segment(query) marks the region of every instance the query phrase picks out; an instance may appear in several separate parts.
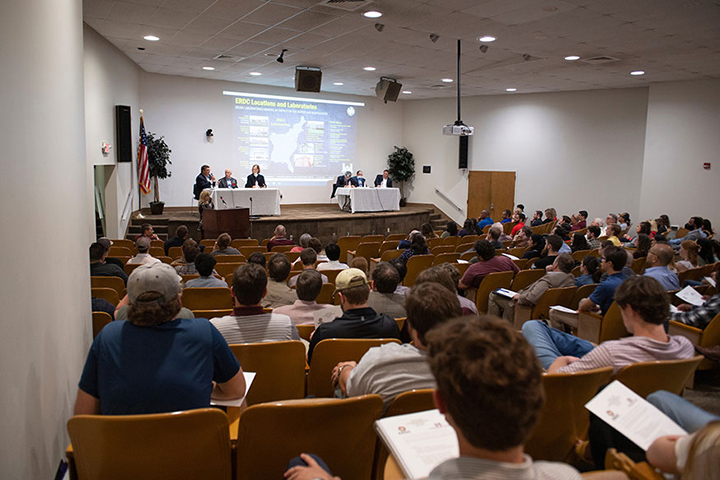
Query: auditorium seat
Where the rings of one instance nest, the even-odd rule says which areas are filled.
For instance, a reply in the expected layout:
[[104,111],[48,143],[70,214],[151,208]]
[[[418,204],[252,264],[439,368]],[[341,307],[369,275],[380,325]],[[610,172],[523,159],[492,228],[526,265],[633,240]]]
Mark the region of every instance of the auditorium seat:
[[399,242],[398,240],[386,240],[381,243],[379,250],[379,251],[380,256],[384,251],[395,249],[397,249]]
[[231,245],[234,248],[238,249],[242,246],[259,246],[259,243],[257,239],[248,238],[246,239],[236,239],[232,240]]
[[115,289],[106,287],[98,287],[96,288],[91,288],[91,293],[92,297],[97,298],[101,298],[106,300],[113,305],[117,306],[120,300],[118,293]]
[[168,256],[173,259],[177,259],[182,257],[183,255],[182,247],[178,246],[173,246],[168,249]]
[[575,286],[559,288],[550,288],[543,294],[534,306],[521,305],[519,304],[515,306],[514,323],[514,327],[519,331],[524,323],[532,319],[548,319],[550,307],[556,305],[561,305],[566,307],[569,305],[576,290]]
[[414,285],[416,279],[420,272],[432,266],[434,259],[434,255],[414,255],[409,258],[406,264],[407,272],[402,285],[410,287]]
[[398,241],[404,240],[407,236],[408,235],[402,233],[398,233],[396,234],[390,234],[385,237],[385,241]]
[[315,325],[313,324],[303,324],[301,325],[296,325],[296,327],[301,338],[309,342],[311,333],[315,330]]
[[545,275],[547,271],[540,269],[526,269],[522,270],[515,274],[510,289],[517,292],[527,287]]
[[576,290],[570,303],[571,304],[567,307],[577,311],[580,301],[584,298],[589,297],[594,291],[598,284],[588,284],[580,287]]
[[604,341],[615,340],[631,335],[627,331],[624,325],[620,308],[614,301],[604,315],[590,312],[580,312],[578,318],[577,336],[598,345]]
[[459,253],[443,253],[435,255],[433,265],[439,265],[443,263],[455,263],[459,259],[460,255]]
[[348,261],[352,261],[353,258],[360,257],[364,257],[368,262],[368,266],[370,263],[370,259],[379,256],[379,249],[381,244],[378,242],[364,242],[364,241],[359,244],[355,250],[348,250],[347,255]]
[[216,263],[242,263],[246,262],[246,258],[242,255],[236,255],[230,254],[232,255],[215,255],[214,258],[216,261]]
[[583,259],[591,253],[591,250],[579,250],[571,254],[573,258],[573,259],[578,262],[582,262]]
[[347,263],[347,252],[350,250],[356,250],[361,241],[362,237],[360,236],[343,236],[338,239],[337,244],[340,248],[341,253],[340,254],[339,261],[342,263]]
[[271,248],[271,252],[274,253],[284,253],[288,252],[293,249],[296,245],[276,245]]
[[105,312],[94,311],[92,314],[92,320],[93,340],[106,325],[113,321],[112,317],[109,313]]
[[689,359],[642,362],[629,365],[618,371],[614,378],[622,383],[639,395],[644,397],[658,390],[664,390],[681,396],[683,390],[698,366],[704,358],[701,354]]
[[214,247],[215,243],[216,243],[216,239],[203,239],[197,244],[206,246],[205,247],[205,251],[206,253],[210,253]]
[[[668,333],[671,335],[681,335],[689,339],[693,345],[703,348],[712,348],[720,344],[720,313],[714,317],[704,329],[701,329],[675,321],[670,320]],[[718,367],[718,363],[708,359],[704,359],[698,367],[699,370],[705,370]]]
[[242,246],[236,247],[245,258],[248,258],[252,253],[256,252],[265,253],[267,252],[267,248],[262,246],[254,245],[256,246]]
[[506,272],[496,272],[486,275],[482,280],[476,292],[475,299],[476,305],[480,314],[486,314],[488,311],[488,302],[490,293],[499,288],[504,288],[509,289],[514,275],[514,271],[508,271]]
[[434,246],[430,248],[432,254],[434,255],[438,255],[442,253],[454,253],[455,251],[455,246],[451,245],[444,245],[440,245]]
[[229,274],[231,274],[244,263],[217,263],[214,268],[218,275],[224,278]]
[[320,293],[316,299],[317,304],[326,304],[330,305],[333,301],[333,294],[335,290],[335,285],[332,283],[324,283],[321,288]]
[[229,288],[223,287],[213,287],[211,288],[185,288],[182,292],[182,305],[186,308],[193,310],[233,309],[233,299]]
[[202,318],[209,319],[222,317],[227,316],[232,314],[233,310],[231,309],[193,309],[192,312],[195,318]]
[[126,293],[126,289],[125,284],[121,278],[113,276],[91,276],[91,288],[99,288],[103,287],[110,288],[116,291],[119,298],[123,298]]

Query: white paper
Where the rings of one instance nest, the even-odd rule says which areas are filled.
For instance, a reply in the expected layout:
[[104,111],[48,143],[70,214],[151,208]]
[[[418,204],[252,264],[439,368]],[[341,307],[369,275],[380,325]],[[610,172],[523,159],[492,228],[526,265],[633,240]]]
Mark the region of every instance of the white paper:
[[688,286],[683,289],[675,294],[679,298],[685,302],[692,305],[696,306],[700,306],[705,302],[700,293],[690,286]]
[[672,314],[676,313],[680,311],[678,308],[671,304],[670,307],[670,313]]
[[499,288],[492,292],[494,293],[505,298],[511,299],[518,293],[511,290],[503,288]]
[[512,260],[518,260],[520,259],[516,256],[510,254],[504,253],[501,254],[511,259]]
[[437,409],[427,411],[385,418],[375,421],[376,429],[386,446],[397,460],[407,479],[417,479],[426,478],[436,466],[448,459],[459,457],[459,450],[456,433],[439,411]]
[[707,276],[703,278],[714,288],[716,287],[716,281],[711,278],[712,277]]
[[256,372],[243,372],[244,377],[246,386],[245,392],[241,399],[223,400],[215,399],[211,399],[211,405],[217,406],[240,407],[242,404],[251,386],[256,375]]
[[550,307],[551,310],[555,310],[561,312],[572,314],[576,314],[579,313],[575,310],[565,307],[561,305],[555,305]]
[[469,263],[469,261],[461,259],[459,259],[455,262],[461,264],[465,264]]
[[585,405],[587,409],[646,451],[657,438],[667,435],[688,435],[683,429],[658,409],[616,379]]

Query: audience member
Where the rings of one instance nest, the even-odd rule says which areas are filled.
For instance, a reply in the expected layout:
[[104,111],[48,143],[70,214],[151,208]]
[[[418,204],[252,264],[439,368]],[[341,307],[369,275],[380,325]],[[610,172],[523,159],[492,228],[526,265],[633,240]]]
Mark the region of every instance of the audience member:
[[[118,258],[107,256],[104,261],[109,264],[114,264],[124,270],[124,262]],[[97,239],[97,243],[100,243],[108,252],[113,243],[109,238],[105,237],[101,237]]]
[[646,261],[646,267],[643,275],[656,279],[666,290],[670,291],[680,289],[680,285],[678,277],[675,272],[671,271],[668,267],[672,262],[674,258],[674,251],[669,245],[657,244],[649,249]]
[[214,245],[213,250],[211,254],[214,257],[218,255],[240,255],[240,251],[230,246],[232,240],[231,236],[227,233],[223,233],[218,236]]
[[504,248],[503,242],[500,239],[501,234],[502,236],[503,231],[502,227],[498,225],[493,225],[488,231],[487,241],[490,243],[495,250],[502,249]]
[[394,258],[389,261],[397,270],[399,275],[399,283],[396,288],[395,293],[405,295],[410,289],[402,284],[407,273],[407,268],[404,262],[398,258]]
[[286,283],[287,279],[292,267],[286,255],[280,253],[276,253],[271,256],[268,262],[268,271],[269,277],[267,281],[267,293],[262,300],[262,306],[266,308],[275,308],[286,305],[292,305],[297,299],[296,293]]
[[404,307],[405,299],[405,295],[394,293],[399,283],[399,274],[396,268],[391,264],[387,262],[379,262],[372,274],[372,286],[367,303],[368,306],[378,313],[387,315],[396,319],[406,317],[406,311]]
[[311,339],[308,354],[308,361],[311,360],[313,349],[320,341],[329,338],[400,338],[400,333],[397,324],[394,319],[386,315],[377,314],[373,309],[367,306],[370,290],[365,273],[352,267],[339,273],[336,279],[336,293],[339,297],[343,315],[329,323],[323,323],[316,328]]
[[304,249],[309,247],[309,242],[312,237],[309,233],[303,233],[300,237],[298,241],[298,245],[293,247],[290,251],[291,252],[300,252]]
[[430,251],[426,244],[425,238],[422,234],[418,232],[412,236],[410,246],[398,257],[406,263],[412,256],[417,255],[423,255],[430,254]]
[[530,259],[537,258],[541,256],[545,246],[545,239],[542,235],[538,234],[532,234],[528,243],[528,247],[522,257],[524,259]]
[[700,238],[704,238],[708,235],[702,230],[703,222],[703,217],[695,216],[691,217],[685,227],[689,232],[684,237],[680,238],[676,238],[669,241],[670,245],[674,247],[681,245],[683,241],[696,240]]
[[316,267],[318,271],[329,270],[337,270],[344,269],[348,268],[348,265],[339,261],[341,250],[339,246],[335,243],[329,243],[325,248],[325,253],[327,257],[328,261],[320,264]]
[[438,236],[435,232],[431,224],[429,223],[425,223],[420,226],[420,231],[425,238],[428,239],[434,238],[438,238]]
[[[715,420],[709,423],[699,430],[689,435],[681,436],[674,435],[660,437],[651,444],[647,451],[647,457],[648,463],[666,473],[679,475],[673,478],[681,478],[685,480],[716,480],[720,478],[720,462],[717,461],[720,456],[720,420]],[[689,407],[695,407],[687,402]]]
[[543,224],[543,212],[540,210],[536,210],[534,213],[531,223],[531,226],[534,227],[539,226]]
[[478,256],[478,262],[470,266],[466,271],[459,283],[458,287],[463,290],[471,288],[478,288],[483,278],[490,273],[506,271],[512,271],[516,273],[520,270],[511,259],[502,255],[495,255],[495,250],[490,242],[486,240],[478,240],[475,244],[475,249]]
[[457,224],[453,221],[448,221],[446,227],[446,229],[441,235],[442,238],[445,238],[449,236],[456,236],[458,235],[458,231]]
[[557,212],[554,208],[550,207],[550,208],[545,209],[544,214],[545,212],[545,220],[541,223],[545,224],[553,222],[557,220]]
[[585,235],[578,233],[574,233],[572,239],[572,243],[570,246],[572,253],[579,251],[583,251],[591,249],[590,248],[586,239]]
[[698,267],[698,259],[699,245],[694,241],[690,240],[684,240],[681,244],[679,251],[680,261],[675,262],[676,271],[681,272]]
[[575,217],[576,221],[572,224],[571,231],[575,231],[584,229],[587,225],[588,212],[584,210],[580,210]]
[[619,238],[618,238],[622,230],[620,226],[616,223],[610,223],[606,228],[606,235],[608,236],[607,240],[613,243],[614,246],[618,247],[622,244]]
[[115,305],[103,298],[91,297],[91,312],[101,312],[108,313],[114,321],[115,313]]
[[588,231],[586,235],[587,242],[590,249],[595,249],[599,248],[601,243],[599,239],[601,235],[601,227],[596,225],[591,225],[588,227]]
[[316,300],[322,289],[323,281],[321,274],[314,269],[308,269],[297,275],[296,292],[298,299],[291,305],[287,305],[276,308],[272,312],[287,315],[295,325],[314,324],[314,316],[316,312],[322,312],[332,308],[332,305],[326,304],[318,304]]
[[261,252],[256,251],[251,254],[247,258],[247,263],[254,263],[259,265],[264,268],[266,267],[266,263],[267,261],[265,255]]
[[601,275],[600,268],[600,260],[596,257],[588,255],[582,260],[580,268],[580,275],[575,280],[575,285],[579,287],[590,284],[598,283]]
[[531,268],[534,269],[544,269],[548,266],[553,264],[564,243],[560,237],[556,235],[550,235],[545,239],[546,243],[545,248],[545,256],[535,261]]
[[185,283],[185,288],[200,288],[227,287],[227,283],[223,280],[217,278],[213,276],[216,261],[211,254],[202,252],[195,257],[194,265],[200,277],[189,280]]
[[326,254],[324,251],[322,243],[319,239],[315,237],[311,237],[308,243],[308,248],[312,249],[316,252],[317,256],[317,262],[321,262],[323,263],[329,260]]
[[268,241],[267,248],[269,253],[274,246],[283,245],[294,245],[294,240],[287,238],[287,233],[286,228],[282,225],[277,225],[274,231],[274,236]]
[[147,237],[151,240],[159,240],[159,238],[154,232],[153,226],[149,223],[141,224],[141,233],[134,238],[133,241],[136,242],[139,238],[143,237]]
[[128,277],[123,268],[117,265],[106,262],[108,251],[108,249],[100,243],[96,242],[89,246],[90,268],[90,276],[113,276],[121,278],[126,285],[127,283]]
[[200,252],[198,245],[193,239],[188,239],[183,244],[183,256],[184,264],[177,265],[175,268],[178,274],[183,275],[192,275],[198,273],[194,263],[195,259]]
[[512,221],[512,213],[509,209],[505,209],[502,213],[502,218],[500,222],[502,224],[504,224]]
[[188,229],[186,225],[181,225],[177,227],[174,236],[167,240],[164,244],[165,255],[169,257],[169,249],[172,247],[181,247],[186,239],[188,233]]
[[641,233],[636,237],[635,244],[637,249],[633,253],[633,258],[646,258],[652,245],[651,238],[647,234]]
[[463,237],[467,235],[476,234],[476,230],[473,223],[472,219],[468,218],[467,218],[464,223],[463,228],[458,232],[458,236]]
[[228,344],[251,343],[274,341],[301,340],[297,330],[289,316],[274,312],[265,314],[261,302],[267,292],[268,277],[264,269],[256,264],[248,263],[237,268],[233,276],[233,283],[231,290],[234,301],[234,307],[232,315],[211,319],[211,323],[218,329]]
[[368,260],[364,257],[354,257],[350,263],[349,267],[361,270],[367,277],[369,270]]
[[232,399],[243,397],[245,390],[245,381],[239,363],[218,331],[205,319],[184,319],[177,316],[180,311],[180,278],[171,266],[161,262],[139,266],[132,272],[128,284],[128,321],[116,321],[107,325],[93,341],[81,378],[74,411],[75,415],[88,414],[119,415],[161,413],[209,407],[211,398]]
[[138,253],[127,261],[127,265],[142,264],[147,264],[160,262],[160,260],[151,256],[148,252],[151,244],[151,240],[147,237],[141,237],[135,242]]
[[531,242],[530,241],[532,234],[532,228],[525,225],[514,235],[512,243],[512,247],[523,248],[528,248]]
[[[302,264],[303,270],[315,269],[315,264],[317,260],[317,254],[315,250],[311,248],[304,248],[300,254],[299,259]],[[297,284],[298,278],[298,274],[289,279],[288,284],[291,287]],[[321,276],[323,283],[329,283],[328,277],[322,274]]]
[[[682,304],[678,306],[678,311],[671,314],[671,319],[701,329],[705,329],[712,320],[716,316],[720,313],[720,294],[716,294],[705,301],[702,305],[696,306],[692,306],[688,304]],[[716,283],[720,279],[720,275],[717,269],[711,276]]]
[[463,315],[478,315],[477,307],[474,301],[459,294],[458,285],[460,278],[460,273],[456,267],[449,263],[443,263],[429,268],[423,271],[417,276],[415,284],[430,282],[434,282],[442,285],[449,289],[452,293],[456,294],[462,308]]
[[495,222],[493,220],[490,216],[490,212],[486,209],[485,209],[483,210],[482,210],[481,214],[478,220],[478,228],[482,231],[486,226],[491,225]]

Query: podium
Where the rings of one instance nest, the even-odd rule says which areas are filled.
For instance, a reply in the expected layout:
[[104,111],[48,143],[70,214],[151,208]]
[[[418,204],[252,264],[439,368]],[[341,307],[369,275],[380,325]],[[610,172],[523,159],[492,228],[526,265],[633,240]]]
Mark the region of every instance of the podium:
[[212,209],[204,210],[202,214],[203,225],[202,232],[202,239],[216,239],[221,233],[228,233],[233,239],[244,238],[248,238],[250,225],[248,208],[237,208],[233,209],[217,210]]

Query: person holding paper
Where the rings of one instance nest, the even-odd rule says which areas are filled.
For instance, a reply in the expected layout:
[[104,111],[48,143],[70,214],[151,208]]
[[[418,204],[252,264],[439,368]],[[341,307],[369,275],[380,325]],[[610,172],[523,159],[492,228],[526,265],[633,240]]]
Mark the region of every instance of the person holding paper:
[[650,447],[647,452],[647,459],[650,464],[667,473],[678,474],[684,480],[716,480],[720,478],[720,421],[714,421],[693,434],[685,436],[666,436],[658,438]]
[[523,335],[535,349],[543,367],[550,373],[571,373],[612,366],[615,374],[623,367],[634,363],[653,361],[685,359],[694,357],[695,353],[694,347],[687,338],[680,336],[670,336],[665,333],[664,326],[668,315],[670,303],[665,290],[656,279],[643,276],[635,276],[624,281],[615,292],[615,301],[621,309],[624,326],[632,336],[604,342],[596,347],[590,342],[553,328],[539,320],[533,320],[525,323],[522,328]]
[[[682,304],[678,307],[678,311],[671,314],[671,319],[676,321],[702,329],[708,326],[712,319],[720,313],[720,294],[716,294],[708,299],[706,302],[698,306],[692,306],[688,304]],[[717,270],[712,275],[712,279],[717,283]]]
[[541,369],[532,349],[521,335],[507,322],[491,316],[455,319],[433,328],[426,335],[430,367],[438,385],[434,397],[436,406],[456,432],[460,457],[444,461],[430,472],[429,480],[490,478],[497,479],[517,479],[522,478],[563,480],[580,479],[580,473],[569,465],[557,462],[534,461],[524,453],[523,445],[538,419],[543,403]]

